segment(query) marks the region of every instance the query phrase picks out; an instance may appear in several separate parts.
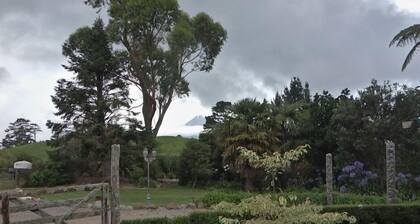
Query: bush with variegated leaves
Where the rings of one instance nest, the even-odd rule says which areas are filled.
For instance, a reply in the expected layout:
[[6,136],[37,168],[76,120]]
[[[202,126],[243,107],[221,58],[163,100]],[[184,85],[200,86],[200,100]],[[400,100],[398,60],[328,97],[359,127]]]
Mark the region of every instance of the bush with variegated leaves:
[[213,207],[216,211],[225,213],[227,215],[219,217],[220,224],[321,224],[356,223],[356,218],[348,215],[347,213],[338,213],[332,212],[322,213],[322,206],[312,204],[308,201],[301,204],[288,203],[293,200],[293,197],[288,198],[280,197],[276,200],[273,200],[270,195],[257,195],[257,196],[245,199],[238,204],[222,202]]

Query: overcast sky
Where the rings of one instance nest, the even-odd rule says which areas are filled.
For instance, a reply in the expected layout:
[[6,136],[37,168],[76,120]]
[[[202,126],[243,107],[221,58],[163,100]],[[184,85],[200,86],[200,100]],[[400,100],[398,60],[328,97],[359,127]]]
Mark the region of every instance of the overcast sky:
[[[181,8],[193,15],[201,11],[207,12],[228,30],[228,40],[216,62],[214,69],[209,73],[195,74],[190,76],[190,86],[192,90],[190,97],[176,100],[168,113],[160,134],[187,134],[198,131],[181,126],[196,115],[208,115],[211,106],[221,99],[233,101],[246,97],[269,98],[273,96],[276,90],[282,90],[293,76],[298,76],[303,80],[309,82],[312,90],[319,91],[325,89],[335,93],[347,87],[353,90],[367,86],[371,79],[399,81],[413,85],[420,85],[420,55],[414,59],[406,72],[400,72],[401,64],[409,48],[397,49],[388,47],[389,40],[400,30],[415,23],[420,23],[420,1],[416,0],[228,0],[180,0]],[[49,138],[50,132],[44,126],[47,119],[58,120],[53,114],[55,110],[50,98],[57,79],[71,77],[61,66],[65,62],[61,52],[61,46],[70,33],[81,26],[90,25],[97,16],[96,12],[83,4],[83,0],[1,0],[0,8],[0,139],[9,122],[13,121],[18,117],[25,117],[43,126],[43,133],[39,134],[43,140]]]

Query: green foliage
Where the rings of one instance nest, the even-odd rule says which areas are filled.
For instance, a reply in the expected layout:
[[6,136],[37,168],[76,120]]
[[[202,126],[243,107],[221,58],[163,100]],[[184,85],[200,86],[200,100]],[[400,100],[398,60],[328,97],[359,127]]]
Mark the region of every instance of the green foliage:
[[223,201],[231,203],[238,203],[242,200],[246,198],[252,197],[254,194],[248,192],[238,191],[225,191],[217,190],[205,194],[200,200],[206,207],[210,207],[210,206],[218,204]]
[[374,223],[389,224],[414,224],[420,222],[420,205],[416,204],[400,204],[392,205],[380,204],[375,205],[370,205],[356,206],[352,205],[344,206],[328,206],[323,209],[324,212],[346,212],[350,215],[355,216],[358,224],[370,224]]
[[36,164],[39,163],[44,162],[49,160],[48,152],[54,149],[42,142],[38,143],[30,144],[18,146],[10,149],[0,150],[0,168],[7,168],[13,165],[13,163],[20,159],[24,159]]
[[236,103],[230,108],[231,115],[227,117],[225,122],[215,126],[216,131],[218,136],[220,136],[219,144],[224,146],[222,155],[225,162],[245,179],[245,190],[250,191],[254,190],[254,183],[258,170],[250,164],[248,160],[240,155],[239,147],[243,147],[258,154],[262,154],[268,152],[272,152],[274,146],[278,139],[272,134],[274,133],[271,128],[273,124],[271,121],[269,111],[269,106],[267,102],[259,102],[255,99],[250,99],[246,98]]
[[188,141],[192,139],[179,136],[158,136],[156,139],[157,145],[157,149],[158,157],[174,156],[180,156],[184,150]]
[[[143,176],[138,179],[136,183],[138,187],[143,187],[143,188],[148,186],[147,177],[145,177]],[[160,186],[158,182],[156,180],[152,179],[150,179],[149,187],[152,188],[158,188]]]
[[398,47],[403,47],[409,44],[412,44],[413,46],[406,57],[404,62],[402,66],[402,70],[403,72],[411,61],[418,48],[420,45],[419,39],[420,33],[420,24],[415,24],[402,30],[393,38],[389,45],[390,47],[394,45]]
[[213,207],[217,212],[226,212],[228,216],[221,216],[219,219],[222,224],[238,224],[242,223],[247,224],[261,224],[265,223],[286,224],[291,223],[300,224],[317,224],[321,223],[326,224],[345,223],[343,222],[355,223],[356,219],[344,212],[322,212],[322,207],[311,203],[307,201],[301,204],[289,204],[287,198],[283,197],[275,198],[278,200],[273,200],[270,195],[257,195],[257,196],[245,199],[244,199],[238,204],[223,202]]
[[180,184],[185,185],[189,183],[194,187],[198,184],[202,184],[208,182],[212,174],[211,151],[210,147],[206,144],[195,140],[191,140],[191,141],[187,143],[186,148],[181,156],[179,175],[180,179]]
[[30,175],[29,180],[26,184],[29,187],[43,187],[48,186],[48,187],[60,185],[67,184],[74,180],[74,177],[70,175],[66,172],[64,164],[63,164],[59,162],[48,162],[44,164],[43,164],[34,172]]
[[164,178],[168,178],[170,179],[177,178],[178,175],[180,171],[180,156],[158,156],[158,158],[156,162],[158,163],[161,169],[161,170],[164,174]]
[[307,153],[307,149],[310,146],[306,145],[304,146],[300,146],[295,149],[290,150],[282,154],[277,152],[272,153],[271,155],[264,153],[260,156],[254,152],[249,150],[244,147],[239,147],[240,155],[246,159],[252,167],[257,168],[262,168],[265,172],[271,179],[271,187],[275,192],[275,182],[277,181],[277,177],[285,172],[291,165],[291,163],[300,160],[303,155]]
[[211,212],[197,212],[191,214],[187,216],[183,216],[172,218],[158,218],[146,219],[136,220],[126,221],[122,221],[122,224],[219,224],[218,218],[220,214],[219,213]]
[[134,169],[129,172],[129,177],[130,181],[134,183],[135,182],[137,182],[141,178],[146,176],[144,171],[143,168],[139,167],[134,167]]
[[5,136],[1,143],[2,146],[7,148],[22,145],[28,144],[37,142],[36,141],[36,133],[41,131],[41,130],[38,124],[34,123],[30,123],[30,120],[23,118],[19,118],[14,122],[10,123],[7,129],[5,129]]
[[[107,7],[110,19],[108,29],[112,36],[114,41],[122,46],[121,54],[124,58],[128,69],[126,79],[141,90],[142,106],[142,114],[146,131],[150,133],[153,139],[157,135],[165,115],[174,98],[187,95],[190,91],[186,77],[190,74],[197,71],[210,71],[213,66],[215,59],[220,52],[227,37],[226,32],[220,23],[214,22],[206,13],[200,13],[192,17],[180,10],[177,0],[134,0],[112,1],[89,0],[85,2],[95,8]],[[152,122],[155,117],[157,122]]]
[[[84,27],[80,28],[70,35],[63,45],[62,52],[68,61],[63,67],[74,75],[71,80],[62,79],[58,80],[52,100],[57,110],[56,115],[64,120],[60,123],[54,123],[48,120],[47,125],[53,132],[52,143],[58,146],[58,152],[54,155],[58,161],[65,160],[74,162],[79,172],[74,174],[86,174],[94,176],[105,174],[110,156],[110,149],[112,144],[121,142],[124,130],[116,124],[120,118],[120,110],[129,107],[131,100],[128,95],[128,87],[126,83],[120,76],[123,71],[121,59],[113,49],[112,44],[101,19],[97,19],[91,27]],[[130,128],[134,125],[130,124]]]
[[[325,172],[325,154],[332,153],[334,157],[334,173],[338,174],[341,167],[353,161],[360,161],[368,166],[371,171],[379,175],[374,182],[369,183],[368,189],[372,189],[377,193],[384,193],[385,174],[384,170],[385,162],[384,139],[392,139],[397,145],[398,152],[397,161],[397,172],[411,173],[418,177],[420,154],[418,150],[412,150],[420,147],[420,140],[418,136],[419,123],[415,121],[410,129],[402,129],[401,121],[413,121],[420,116],[420,90],[396,83],[385,82],[381,84],[374,80],[365,88],[360,90],[356,96],[352,96],[347,88],[339,96],[334,97],[326,91],[311,96],[308,85],[301,82],[298,78],[294,78],[286,89],[281,93],[277,93],[275,98],[268,104],[267,101],[257,102],[247,99],[240,101],[233,105],[228,102],[218,102],[213,108],[213,114],[206,118],[205,130],[200,136],[200,140],[210,145],[215,156],[214,165],[217,170],[215,179],[241,182],[238,173],[244,178],[251,179],[253,184],[258,187],[264,184],[262,172],[257,169],[249,169],[249,165],[239,158],[236,149],[241,146],[253,151],[259,156],[276,152],[283,153],[292,148],[302,145],[309,144],[312,148],[301,160],[293,164],[290,169],[277,178],[276,184],[284,189],[291,186],[318,187],[322,184]],[[266,109],[260,110],[265,103]]]
[[[205,194],[200,200],[205,205],[208,207],[215,205],[223,201],[231,203],[239,203],[243,199],[255,196],[255,193],[244,192],[242,191],[236,191],[216,190]],[[348,205],[355,204],[353,205],[364,204],[380,204],[386,201],[384,196],[377,196],[365,195],[349,193],[342,193],[336,192],[334,195],[334,204]],[[272,194],[274,198],[275,197],[284,196],[282,197],[289,198],[293,195],[295,199],[292,203],[303,203],[308,200],[312,203],[319,205],[326,205],[326,196],[325,192],[310,191],[304,190],[306,191],[288,191]]]
[[[381,204],[383,205],[378,205],[356,206],[358,205],[324,207],[322,212],[347,212],[356,218],[358,224],[370,224],[374,223],[389,224],[414,224],[420,222],[420,205],[389,205]],[[166,218],[147,219],[127,221],[122,221],[123,224],[219,224],[219,216],[226,215],[215,212],[202,212],[200,213],[194,213],[188,216],[177,217],[172,219]]]

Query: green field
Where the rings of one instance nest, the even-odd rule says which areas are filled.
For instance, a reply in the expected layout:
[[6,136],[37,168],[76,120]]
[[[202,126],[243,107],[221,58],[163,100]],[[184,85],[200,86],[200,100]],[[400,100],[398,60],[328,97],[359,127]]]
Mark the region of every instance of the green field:
[[157,147],[158,155],[163,156],[178,156],[181,154],[185,147],[187,142],[192,139],[182,137],[174,136],[161,136],[157,137]]
[[[152,200],[152,204],[157,205],[164,205],[170,203],[182,204],[195,201],[202,197],[205,193],[209,192],[207,190],[176,186],[172,186],[170,187],[155,188],[151,189]],[[121,203],[125,205],[131,205],[133,206],[146,204],[146,188],[126,187],[122,187],[120,195],[121,199]],[[83,198],[88,192],[68,192],[66,193],[60,193],[41,196],[41,198],[49,200],[59,200],[76,199]]]
[[27,160],[31,162],[39,162],[48,160],[48,156],[47,151],[53,150],[52,148],[48,146],[44,143],[40,142],[41,143],[37,143],[19,146],[9,149],[0,150],[0,168],[6,168],[12,165],[12,163],[16,161],[17,160]]
[[[6,168],[10,166],[17,160],[27,160],[31,162],[40,162],[48,160],[48,156],[47,151],[54,150],[48,146],[44,143],[40,142],[41,143],[37,143],[19,146],[9,149],[0,150],[0,168]],[[186,143],[191,139],[182,137],[175,136],[157,136],[157,142],[158,154],[161,156],[179,156],[185,147]]]

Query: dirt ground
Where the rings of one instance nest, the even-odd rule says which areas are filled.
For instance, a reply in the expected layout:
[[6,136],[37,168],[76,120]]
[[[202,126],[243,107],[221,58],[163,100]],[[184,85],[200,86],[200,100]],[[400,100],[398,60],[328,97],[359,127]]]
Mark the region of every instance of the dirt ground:
[[[168,218],[180,216],[187,215],[193,212],[199,211],[203,211],[204,210],[192,209],[173,209],[157,208],[159,209],[145,210],[147,209],[139,210],[131,210],[121,211],[121,220],[130,220],[150,218],[163,217],[168,217]],[[77,219],[66,221],[66,223],[71,224],[100,224],[101,220],[101,216],[93,216],[95,217],[90,217],[81,219]]]
[[[131,210],[121,210],[121,220],[129,220],[150,218],[163,217],[170,217],[168,218],[179,216],[187,215],[192,212],[201,211],[205,211],[198,209],[174,209],[159,208],[155,209],[151,209]],[[34,213],[28,211],[26,212],[22,212],[14,213],[10,214],[11,222],[25,221],[40,218],[40,216]],[[66,223],[71,224],[100,224],[101,220],[101,216],[92,216],[94,217],[83,218],[81,219],[67,220]],[[68,209],[68,207],[58,207],[54,208],[43,209],[43,211],[51,215],[55,216],[64,214]],[[81,209],[77,211],[82,211],[86,209]],[[2,223],[0,219],[0,224]]]

